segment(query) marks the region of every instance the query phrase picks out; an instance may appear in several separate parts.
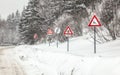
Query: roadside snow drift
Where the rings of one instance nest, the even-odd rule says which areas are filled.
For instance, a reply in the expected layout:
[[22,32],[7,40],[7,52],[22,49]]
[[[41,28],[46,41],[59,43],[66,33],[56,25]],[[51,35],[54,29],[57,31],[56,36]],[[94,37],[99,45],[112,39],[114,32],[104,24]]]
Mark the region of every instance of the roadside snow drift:
[[115,41],[101,45],[97,45],[98,49],[97,54],[93,54],[93,46],[92,42],[88,41],[83,38],[76,38],[70,40],[70,52],[66,52],[66,43],[60,44],[58,49],[56,47],[54,42],[49,48],[48,44],[37,45],[33,46],[19,46],[13,49],[9,54],[10,58],[11,57],[19,63],[23,68],[23,69],[26,73],[26,75],[120,75],[120,51],[119,43],[120,45],[120,40]]

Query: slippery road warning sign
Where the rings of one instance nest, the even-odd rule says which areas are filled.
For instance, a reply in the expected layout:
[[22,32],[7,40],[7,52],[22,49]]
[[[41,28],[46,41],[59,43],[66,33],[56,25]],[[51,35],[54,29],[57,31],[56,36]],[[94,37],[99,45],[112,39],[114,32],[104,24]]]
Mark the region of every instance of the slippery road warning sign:
[[64,34],[65,36],[69,36],[73,35],[73,32],[71,28],[69,27],[71,26],[67,26],[65,30],[64,29]]
[[53,35],[53,30],[49,28],[47,32],[47,35]]
[[89,24],[89,26],[101,26],[101,24],[96,15],[94,15]]
[[94,15],[90,22],[88,26],[93,27],[94,27],[94,52],[96,55],[96,28],[97,26],[101,26],[101,24],[96,15]]

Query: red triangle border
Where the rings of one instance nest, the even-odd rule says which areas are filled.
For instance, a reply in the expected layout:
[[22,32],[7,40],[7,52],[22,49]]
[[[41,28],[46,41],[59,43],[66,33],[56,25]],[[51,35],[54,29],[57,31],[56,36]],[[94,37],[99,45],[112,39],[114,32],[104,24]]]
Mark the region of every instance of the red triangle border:
[[[94,15],[90,22],[88,26],[101,26],[101,24],[96,15]],[[94,18],[96,19],[99,25],[93,25],[91,24]]]
[[[71,28],[69,27],[71,26],[67,26],[65,30],[64,31],[64,35],[73,35],[73,32]],[[71,33],[66,33],[68,29],[69,29]]]

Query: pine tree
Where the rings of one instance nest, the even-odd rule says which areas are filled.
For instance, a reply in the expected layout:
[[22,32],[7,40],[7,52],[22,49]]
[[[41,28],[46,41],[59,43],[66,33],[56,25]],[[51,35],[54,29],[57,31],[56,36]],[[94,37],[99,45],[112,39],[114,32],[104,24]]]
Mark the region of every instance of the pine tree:
[[10,43],[8,44],[17,44],[19,40],[19,38],[18,34],[19,36],[18,32],[18,28],[20,20],[20,14],[18,10],[17,9],[16,13],[14,13],[10,14],[7,18],[7,28],[6,32],[7,30],[7,36],[9,36],[5,39]]
[[44,20],[44,18],[41,18],[38,9],[39,11],[39,0],[30,0],[30,3],[29,1],[28,5],[24,10],[22,14],[21,22],[19,26],[19,30],[21,35],[21,40],[26,44],[34,44],[35,42],[34,38],[33,37],[35,33],[38,34],[39,38],[40,38],[43,36],[41,35],[45,33],[42,31],[43,27],[42,29],[43,25],[42,27]]
[[15,27],[15,36],[14,34],[15,37],[14,42],[18,44],[20,40],[19,36],[20,38],[19,33],[19,26],[21,15],[19,11],[17,10],[15,14],[14,21],[16,26]]

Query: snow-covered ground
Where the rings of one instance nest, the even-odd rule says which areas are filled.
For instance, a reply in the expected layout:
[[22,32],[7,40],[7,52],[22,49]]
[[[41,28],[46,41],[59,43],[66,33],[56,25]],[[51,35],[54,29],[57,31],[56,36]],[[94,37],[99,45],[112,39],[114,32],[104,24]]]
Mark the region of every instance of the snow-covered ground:
[[18,62],[22,67],[26,75],[120,75],[120,39],[118,39],[115,41],[110,42],[103,44],[97,44],[97,54],[94,54],[94,51],[93,46],[94,48],[93,42],[92,42],[88,40],[87,41],[85,37],[79,37],[71,39],[70,40],[70,50],[68,53],[66,47],[66,43],[59,44],[59,46],[57,49],[56,44],[57,43],[52,43],[50,47],[46,42],[46,44],[30,46],[27,45],[15,47],[13,50],[9,50],[8,55]]

